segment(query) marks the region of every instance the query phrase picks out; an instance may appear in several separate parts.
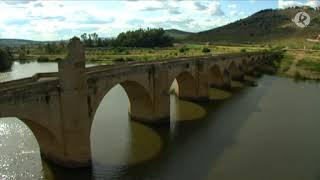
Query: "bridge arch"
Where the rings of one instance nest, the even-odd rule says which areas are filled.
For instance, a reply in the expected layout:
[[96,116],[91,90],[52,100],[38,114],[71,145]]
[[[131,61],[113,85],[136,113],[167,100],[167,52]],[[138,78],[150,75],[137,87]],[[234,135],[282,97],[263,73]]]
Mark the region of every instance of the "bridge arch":
[[9,118],[13,120],[11,121],[19,121],[25,125],[31,132],[35,138],[36,141],[39,147],[41,156],[45,159],[49,158],[50,159],[55,159],[59,157],[63,156],[63,150],[61,147],[60,143],[58,143],[58,137],[49,129],[37,123],[35,122],[37,121],[27,119],[20,116],[21,117],[15,116],[0,116],[0,121],[1,121],[6,118]]
[[226,69],[222,70],[219,66],[220,65],[214,64],[209,70],[209,86],[212,87],[222,88],[227,86],[229,82],[229,78],[230,79],[228,71]]
[[92,121],[95,116],[96,112],[105,96],[107,95],[109,91],[117,85],[121,85],[125,91],[127,96],[128,96],[129,102],[129,107],[128,112],[130,115],[131,119],[142,121],[147,121],[153,118],[153,102],[149,91],[142,85],[138,82],[129,80],[126,80],[119,83],[116,83],[102,90],[95,96],[93,100],[91,100],[91,98],[88,99],[88,104],[92,104],[90,101],[94,101],[92,106],[91,113],[91,119]]
[[242,59],[239,66],[241,72],[245,73],[248,72],[249,67],[248,63],[246,59]]
[[169,82],[169,83],[173,83],[174,80],[178,81],[177,82],[177,90],[176,92],[178,97],[185,99],[192,99],[196,98],[196,83],[195,79],[191,73],[187,71],[183,71],[176,76],[171,78]]
[[228,66],[227,69],[230,74],[230,78],[233,80],[241,80],[242,78],[242,73],[240,69],[233,60]]

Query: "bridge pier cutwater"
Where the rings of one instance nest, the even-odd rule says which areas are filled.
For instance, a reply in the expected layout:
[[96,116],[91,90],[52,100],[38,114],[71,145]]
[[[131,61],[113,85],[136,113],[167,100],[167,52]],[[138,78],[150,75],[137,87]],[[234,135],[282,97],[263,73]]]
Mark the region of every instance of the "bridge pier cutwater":
[[33,132],[39,144],[42,157],[61,166],[73,168],[91,166],[90,135],[91,126],[97,109],[103,98],[111,88],[118,84],[124,88],[129,98],[130,104],[129,114],[132,119],[148,123],[169,123],[170,113],[170,101],[169,90],[172,83],[176,78],[179,88],[178,97],[198,101],[208,100],[210,87],[229,88],[231,79],[241,80],[246,73],[251,73],[259,66],[270,62],[278,54],[261,52],[253,53],[244,53],[210,56],[192,57],[142,63],[137,62],[117,65],[108,65],[85,68],[85,54],[83,45],[78,38],[73,38],[69,45],[69,52],[65,60],[59,62],[59,73],[40,73],[28,78],[0,83],[0,117],[16,117],[23,121]]

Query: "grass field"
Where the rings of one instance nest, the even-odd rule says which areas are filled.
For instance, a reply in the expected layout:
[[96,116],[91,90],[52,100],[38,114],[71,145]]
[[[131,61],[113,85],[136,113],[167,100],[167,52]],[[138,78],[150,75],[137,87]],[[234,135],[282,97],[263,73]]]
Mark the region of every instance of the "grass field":
[[284,55],[284,57],[280,62],[278,66],[278,74],[284,76],[292,77],[296,79],[305,79],[320,80],[320,51],[314,50],[288,50]]
[[[116,62],[137,61],[149,61],[163,59],[182,57],[198,56],[212,54],[230,53],[239,52],[243,52],[262,51],[267,49],[267,48],[256,46],[226,46],[210,45],[188,44],[175,44],[174,47],[162,48],[86,48],[86,58],[88,62],[91,62],[105,64],[111,64]],[[34,47],[29,50],[30,52],[24,59],[27,61],[34,61],[49,62],[58,61],[62,59],[66,56],[66,51],[60,52],[62,53],[50,54],[45,53],[39,50]],[[210,52],[203,52],[203,48],[207,48],[210,49]]]

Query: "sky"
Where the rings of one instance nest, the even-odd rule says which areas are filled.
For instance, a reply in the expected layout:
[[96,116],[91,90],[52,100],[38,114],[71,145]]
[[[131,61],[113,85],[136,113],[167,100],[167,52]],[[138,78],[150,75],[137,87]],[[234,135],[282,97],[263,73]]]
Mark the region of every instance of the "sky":
[[69,39],[74,36],[79,36],[84,33],[91,33],[95,32],[101,37],[115,37],[121,32],[148,27],[152,28],[177,29],[192,32],[197,32],[214,28],[242,19],[254,13],[263,9],[276,8],[284,8],[294,6],[308,5],[314,7],[320,6],[320,0],[208,0],[204,1],[198,0],[120,0],[117,1],[109,0],[76,1],[70,0],[0,0],[0,38],[9,38],[39,40],[62,40]]

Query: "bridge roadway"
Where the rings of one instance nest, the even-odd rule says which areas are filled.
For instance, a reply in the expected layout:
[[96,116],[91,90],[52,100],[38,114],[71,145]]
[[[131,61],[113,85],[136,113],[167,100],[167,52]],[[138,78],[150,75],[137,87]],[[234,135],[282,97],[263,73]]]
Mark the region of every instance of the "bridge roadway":
[[39,144],[42,157],[61,166],[74,168],[91,165],[90,132],[93,119],[101,101],[111,88],[119,84],[126,90],[130,103],[129,115],[132,119],[149,123],[169,123],[170,113],[170,103],[169,90],[172,83],[176,78],[179,88],[178,97],[198,101],[208,101],[210,87],[229,88],[231,80],[242,80],[245,74],[253,73],[255,69],[272,62],[278,55],[274,53],[261,52],[225,54],[210,56],[187,57],[148,62],[134,62],[85,68],[85,59],[84,48],[78,38],[70,40],[68,56],[64,60],[58,63],[59,72],[49,73],[38,73],[31,77],[17,80],[0,83],[0,117],[16,117],[25,123],[33,132]]

